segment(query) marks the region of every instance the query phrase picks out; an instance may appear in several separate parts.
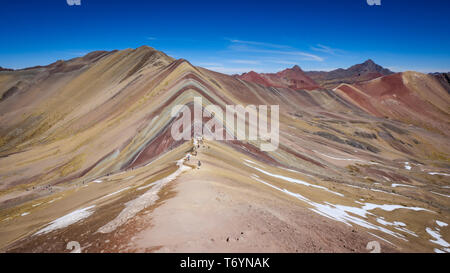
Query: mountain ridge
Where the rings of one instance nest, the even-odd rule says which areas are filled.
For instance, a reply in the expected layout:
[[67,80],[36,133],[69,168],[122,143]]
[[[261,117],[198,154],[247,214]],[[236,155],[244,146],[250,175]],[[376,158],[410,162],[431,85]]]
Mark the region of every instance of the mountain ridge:
[[[445,178],[442,174],[447,174],[450,148],[447,132],[438,131],[423,122],[432,119],[443,128],[449,115],[445,108],[449,95],[434,77],[418,73],[395,74],[352,85],[344,84],[335,89],[294,90],[287,86],[270,88],[193,65],[186,60],[173,58],[147,47],[88,55],[84,58],[57,62],[49,66],[17,71],[0,71],[0,178],[0,252],[66,252],[61,242],[77,239],[87,252],[114,251],[149,251],[164,246],[165,251],[312,251],[364,252],[368,241],[376,239],[373,234],[389,241],[380,243],[384,251],[432,251],[439,246],[432,242],[425,227],[438,220],[449,222],[448,202]],[[175,140],[170,130],[179,119],[172,112],[179,104],[191,110],[197,106],[203,109],[213,104],[223,110],[229,105],[279,105],[279,147],[272,152],[259,149],[262,140],[221,140],[192,138],[195,125],[191,114],[190,139]],[[210,119],[223,126],[223,134],[236,136],[236,129],[217,114]],[[82,211],[84,219],[68,225],[57,225],[65,216]],[[283,85],[290,83],[286,78],[302,75],[299,66],[280,72]],[[409,208],[422,208],[419,212],[396,213]],[[417,106],[428,105],[423,113]],[[196,104],[195,97],[201,97],[201,105]]]
[[366,81],[374,79],[379,77],[393,74],[393,72],[377,64],[373,60],[369,59],[364,62],[359,64],[356,64],[346,69],[341,68],[326,72],[324,71],[310,71],[304,72],[311,78],[320,83],[322,87],[329,88],[333,88],[342,83],[353,83]]
[[232,75],[240,79],[261,84],[267,87],[279,87],[290,88],[296,90],[311,90],[321,88],[333,89],[342,83],[346,83],[350,84],[360,82],[371,80],[379,77],[393,74],[393,72],[375,63],[372,59],[368,59],[364,63],[356,64],[346,69],[340,68],[330,71],[304,71],[297,65],[295,65],[291,68],[287,68],[281,71],[273,73],[259,73],[252,71],[238,75]]
[[291,68],[287,68],[281,71],[274,73],[257,73],[253,71],[239,75],[235,76],[240,79],[249,81],[261,84],[267,87],[273,87],[290,88],[296,90],[311,90],[316,89],[320,86],[316,82],[306,75],[304,71],[297,65],[295,65]]

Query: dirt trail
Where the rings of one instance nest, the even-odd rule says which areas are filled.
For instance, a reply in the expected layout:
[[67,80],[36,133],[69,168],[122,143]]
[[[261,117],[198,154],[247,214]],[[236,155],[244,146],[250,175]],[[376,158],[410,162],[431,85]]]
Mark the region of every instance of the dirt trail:
[[[269,189],[263,188],[244,180],[238,181],[226,177],[222,168],[217,166],[218,162],[209,152],[206,145],[198,150],[198,154],[190,160],[202,162],[201,167],[180,175],[172,185],[175,196],[167,200],[150,214],[145,215],[141,221],[148,221],[152,224],[136,234],[126,251],[137,252],[153,251],[160,252],[367,252],[366,247],[367,243],[377,239],[363,231],[325,218],[310,211],[289,199],[281,198]],[[383,252],[393,252],[397,249],[381,241]]]

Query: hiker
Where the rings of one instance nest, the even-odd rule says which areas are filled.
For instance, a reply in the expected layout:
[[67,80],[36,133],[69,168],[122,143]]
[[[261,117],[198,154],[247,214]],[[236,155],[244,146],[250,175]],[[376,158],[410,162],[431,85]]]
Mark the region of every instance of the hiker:
[[198,160],[198,168],[200,168],[201,164],[200,160],[199,162]]

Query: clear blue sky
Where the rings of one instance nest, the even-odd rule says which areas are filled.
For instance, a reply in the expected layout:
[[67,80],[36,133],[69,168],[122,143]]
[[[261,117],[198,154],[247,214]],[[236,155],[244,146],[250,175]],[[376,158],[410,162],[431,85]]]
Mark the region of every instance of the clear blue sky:
[[381,6],[369,6],[365,0],[339,0],[242,1],[227,0],[191,1],[81,0],[81,6],[69,6],[65,0],[0,0],[0,66],[18,68],[47,64],[60,59],[68,59],[80,56],[94,50],[106,50],[132,48],[149,45],[174,57],[187,59],[196,65],[231,74],[253,70],[261,72],[272,72],[297,64],[305,70],[328,70],[340,67],[347,67],[370,58],[376,62],[395,71],[414,70],[423,72],[440,71],[450,71],[450,0],[381,0]]

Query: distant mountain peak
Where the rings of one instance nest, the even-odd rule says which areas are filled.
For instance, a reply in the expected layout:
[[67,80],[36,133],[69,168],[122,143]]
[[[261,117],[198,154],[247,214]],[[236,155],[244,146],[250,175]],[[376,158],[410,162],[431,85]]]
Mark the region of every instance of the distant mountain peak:
[[256,72],[252,70],[246,73],[242,73],[245,74],[254,75],[258,75],[260,74]]
[[323,87],[328,88],[334,88],[343,83],[349,83],[349,84],[371,80],[380,77],[393,74],[393,72],[377,64],[371,59],[368,59],[362,63],[356,64],[346,69],[341,68],[327,72],[323,71],[314,71],[306,72],[304,73],[317,82]]
[[317,83],[306,75],[304,71],[297,65],[295,65],[291,68],[287,68],[283,70],[276,73],[257,73],[252,71],[235,76],[243,80],[256,83],[261,84],[268,87],[272,87],[289,88],[295,90],[311,90],[315,89],[319,87]]
[[303,70],[297,65],[295,65],[290,69],[294,71],[299,71],[303,72]]
[[393,74],[393,72],[375,63],[372,59],[368,59],[363,63],[355,65],[346,70],[355,70],[359,73],[379,73],[383,75],[386,75]]
[[6,68],[0,66],[0,71],[14,71],[14,69]]

